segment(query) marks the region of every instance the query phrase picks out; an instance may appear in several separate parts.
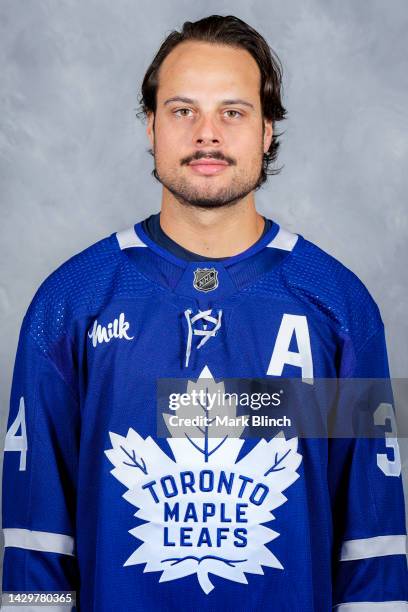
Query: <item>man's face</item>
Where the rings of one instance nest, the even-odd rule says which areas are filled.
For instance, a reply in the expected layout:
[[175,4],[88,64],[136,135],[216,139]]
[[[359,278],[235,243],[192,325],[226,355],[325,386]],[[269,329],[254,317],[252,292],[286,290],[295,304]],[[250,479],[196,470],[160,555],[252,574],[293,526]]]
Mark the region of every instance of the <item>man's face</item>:
[[166,58],[160,66],[156,113],[148,117],[147,133],[154,152],[156,171],[162,184],[182,203],[207,208],[211,208],[234,204],[252,191],[258,184],[262,168],[263,155],[269,148],[272,137],[271,121],[263,121],[260,97],[260,72],[257,63],[247,50],[194,41],[180,43]]

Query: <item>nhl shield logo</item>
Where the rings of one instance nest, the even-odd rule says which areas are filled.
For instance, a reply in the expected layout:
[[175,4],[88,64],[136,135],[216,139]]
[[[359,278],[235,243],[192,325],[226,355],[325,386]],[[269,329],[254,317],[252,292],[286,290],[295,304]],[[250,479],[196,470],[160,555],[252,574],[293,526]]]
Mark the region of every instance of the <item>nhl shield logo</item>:
[[200,291],[206,292],[214,290],[218,287],[218,271],[214,268],[207,268],[201,269],[199,268],[194,271],[194,279],[193,284],[194,288]]

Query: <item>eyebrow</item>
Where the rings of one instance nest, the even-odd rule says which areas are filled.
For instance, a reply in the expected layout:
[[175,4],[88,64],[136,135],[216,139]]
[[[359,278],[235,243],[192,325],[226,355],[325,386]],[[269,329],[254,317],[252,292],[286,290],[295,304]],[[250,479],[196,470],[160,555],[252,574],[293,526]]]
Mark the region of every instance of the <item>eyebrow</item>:
[[[197,100],[186,97],[179,96],[175,96],[168,99],[164,102],[164,106],[172,102],[177,102],[175,101],[191,104],[198,104]],[[239,104],[247,106],[254,109],[254,106],[250,103],[242,99],[236,98],[238,99],[227,99],[221,101],[221,105],[228,105]]]

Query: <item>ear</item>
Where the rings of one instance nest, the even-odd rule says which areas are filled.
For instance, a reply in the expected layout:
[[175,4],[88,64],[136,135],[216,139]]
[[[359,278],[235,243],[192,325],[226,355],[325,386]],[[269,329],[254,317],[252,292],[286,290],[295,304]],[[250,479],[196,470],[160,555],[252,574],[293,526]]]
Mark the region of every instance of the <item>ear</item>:
[[264,153],[267,153],[271,144],[273,135],[272,120],[266,120],[265,118],[264,123],[263,144],[264,149]]
[[151,111],[149,111],[147,117],[147,123],[146,132],[150,142],[152,148],[154,149],[154,113]]

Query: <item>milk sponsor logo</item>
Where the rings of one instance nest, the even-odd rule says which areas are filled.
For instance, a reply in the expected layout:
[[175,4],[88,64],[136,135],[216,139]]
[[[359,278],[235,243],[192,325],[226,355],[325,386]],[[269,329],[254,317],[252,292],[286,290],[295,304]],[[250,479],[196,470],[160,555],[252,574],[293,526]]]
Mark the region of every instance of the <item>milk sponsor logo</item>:
[[[145,439],[131,427],[125,436],[109,431],[112,448],[104,451],[114,468],[111,472],[127,489],[122,497],[136,508],[135,516],[145,522],[128,531],[141,543],[124,563],[123,567],[144,564],[144,572],[161,572],[160,582],[176,580],[189,575],[196,575],[202,590],[207,594],[213,590],[210,573],[239,583],[248,584],[247,574],[263,574],[265,566],[282,570],[283,566],[267,545],[280,535],[268,526],[274,518],[271,511],[288,501],[283,492],[300,477],[297,471],[302,459],[297,451],[298,438],[287,439],[281,434],[268,441],[261,439],[251,451],[238,460],[244,440],[226,435],[211,439],[206,428],[197,427],[196,435],[167,439],[173,457],[163,451],[150,436]],[[212,376],[206,366],[199,378]],[[187,389],[191,392],[195,382],[189,381]]]
[[119,317],[114,319],[114,321],[109,323],[106,326],[99,324],[97,320],[94,321],[92,328],[87,335],[92,341],[93,348],[99,344],[104,343],[109,343],[113,338],[129,340],[133,340],[134,336],[129,336],[128,333],[130,323],[125,320],[125,314],[122,312]]

